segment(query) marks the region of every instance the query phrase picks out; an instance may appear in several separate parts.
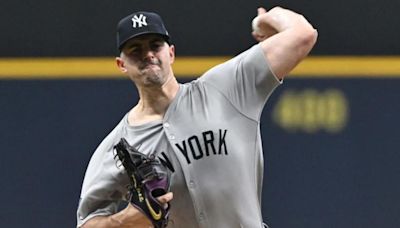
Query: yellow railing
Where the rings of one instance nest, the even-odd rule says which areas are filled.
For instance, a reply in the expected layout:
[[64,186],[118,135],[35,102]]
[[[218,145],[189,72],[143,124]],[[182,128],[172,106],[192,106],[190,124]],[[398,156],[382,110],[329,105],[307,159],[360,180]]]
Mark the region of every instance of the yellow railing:
[[[61,58],[0,58],[0,79],[68,79],[79,78],[83,79],[88,78],[126,78],[118,71],[113,57],[73,57]],[[400,56],[311,56],[307,58],[292,71],[291,75],[301,78],[352,77],[371,77],[400,78]],[[221,56],[219,57],[178,57],[173,65],[174,71],[177,77],[195,77],[200,75],[212,67],[231,58],[227,56]]]

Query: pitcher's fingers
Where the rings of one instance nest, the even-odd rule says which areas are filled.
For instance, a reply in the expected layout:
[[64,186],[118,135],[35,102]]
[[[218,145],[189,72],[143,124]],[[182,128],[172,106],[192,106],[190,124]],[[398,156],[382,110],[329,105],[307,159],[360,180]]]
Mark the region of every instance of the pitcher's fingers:
[[255,40],[259,42],[260,42],[266,39],[266,36],[263,36],[255,32],[252,32],[252,35]]
[[263,14],[267,12],[265,8],[261,7],[260,7],[257,9],[258,15]]
[[169,192],[159,197],[157,197],[157,200],[162,204],[163,204],[167,203],[173,199],[173,193],[171,192]]

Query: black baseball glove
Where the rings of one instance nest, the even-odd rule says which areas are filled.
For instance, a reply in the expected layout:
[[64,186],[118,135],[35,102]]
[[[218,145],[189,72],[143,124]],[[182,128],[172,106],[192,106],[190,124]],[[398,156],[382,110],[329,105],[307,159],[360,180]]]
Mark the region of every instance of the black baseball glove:
[[119,160],[126,171],[130,179],[129,194],[129,199],[133,206],[134,206],[146,215],[153,224],[155,228],[162,228],[167,226],[170,206],[168,202],[167,207],[159,203],[156,197],[166,194],[169,189],[169,177],[167,168],[153,154],[149,155],[145,155],[141,153],[135,148],[129,145],[125,138],[121,138],[120,142],[113,147],[116,154],[114,158]]

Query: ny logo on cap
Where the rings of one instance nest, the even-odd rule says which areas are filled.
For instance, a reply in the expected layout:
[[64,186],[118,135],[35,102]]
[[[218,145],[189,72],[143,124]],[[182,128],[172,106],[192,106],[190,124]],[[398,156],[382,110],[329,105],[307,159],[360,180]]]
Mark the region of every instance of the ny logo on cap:
[[138,15],[140,16],[135,15],[132,19],[134,29],[135,28],[145,26],[147,26],[146,18],[147,17],[142,14]]

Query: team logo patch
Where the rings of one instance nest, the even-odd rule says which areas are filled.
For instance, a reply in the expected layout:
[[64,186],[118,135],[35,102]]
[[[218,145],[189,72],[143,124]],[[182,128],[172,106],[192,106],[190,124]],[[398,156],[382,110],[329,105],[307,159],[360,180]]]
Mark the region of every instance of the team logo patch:
[[138,15],[140,16],[136,15],[132,18],[132,24],[133,22],[132,26],[135,28],[140,27],[138,28],[145,26],[147,26],[146,16],[145,16],[142,14]]

